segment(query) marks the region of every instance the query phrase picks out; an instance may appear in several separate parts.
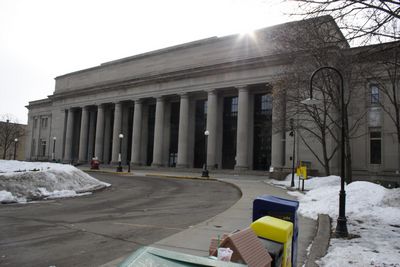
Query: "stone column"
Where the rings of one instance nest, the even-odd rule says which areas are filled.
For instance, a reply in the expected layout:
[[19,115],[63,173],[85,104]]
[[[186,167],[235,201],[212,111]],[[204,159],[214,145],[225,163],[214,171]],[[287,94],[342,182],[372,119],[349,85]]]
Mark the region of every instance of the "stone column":
[[155,123],[154,138],[153,159],[152,166],[153,166],[157,167],[162,166],[163,138],[164,134],[164,124],[165,102],[163,98],[163,97],[158,97],[157,99],[156,106]]
[[140,165],[140,157],[142,134],[142,116],[143,110],[142,101],[140,100],[135,100],[134,106],[133,127],[132,143],[131,160],[133,166],[136,166]]
[[188,166],[188,147],[189,113],[189,97],[187,93],[181,95],[180,104],[179,130],[178,139],[178,150],[177,167],[182,168],[187,168]]
[[89,116],[88,107],[84,106],[82,109],[81,127],[80,132],[79,152],[79,156],[78,160],[81,164],[82,163],[87,161],[88,144],[88,140],[89,120]]
[[212,91],[208,91],[207,116],[207,129],[209,132],[207,147],[207,166],[210,170],[211,169],[215,168],[216,160],[217,135],[217,120],[218,100],[218,96],[216,91],[214,90],[210,90]]
[[98,158],[99,162],[103,160],[103,152],[104,132],[104,107],[101,103],[99,106],[98,104],[97,119],[96,128],[95,147],[95,151],[94,156]]
[[[121,126],[122,124],[122,104],[123,103],[119,102],[115,104],[114,117],[113,133],[112,154],[112,164],[116,164],[119,162],[120,142],[123,140],[119,140],[119,136],[122,132]],[[125,135],[124,138],[128,138]]]
[[248,144],[249,110],[249,92],[248,88],[244,86],[238,88],[238,106],[237,129],[237,137],[236,158],[236,162],[235,169],[240,170],[248,170]]
[[[67,125],[66,133],[65,148],[65,152],[64,161],[66,162],[70,162],[72,159],[72,152],[73,136],[74,128],[73,130],[74,120],[74,113],[72,108],[69,108],[68,110]],[[39,126],[40,128],[40,123]]]

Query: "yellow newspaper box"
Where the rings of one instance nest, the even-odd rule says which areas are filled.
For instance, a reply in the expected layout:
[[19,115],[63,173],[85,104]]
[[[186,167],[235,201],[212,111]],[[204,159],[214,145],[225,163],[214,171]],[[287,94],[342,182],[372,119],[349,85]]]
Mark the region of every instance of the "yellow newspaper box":
[[269,216],[265,216],[253,222],[251,225],[252,230],[256,233],[257,236],[277,242],[283,243],[284,248],[283,249],[282,267],[292,267],[291,261],[293,228],[293,223]]

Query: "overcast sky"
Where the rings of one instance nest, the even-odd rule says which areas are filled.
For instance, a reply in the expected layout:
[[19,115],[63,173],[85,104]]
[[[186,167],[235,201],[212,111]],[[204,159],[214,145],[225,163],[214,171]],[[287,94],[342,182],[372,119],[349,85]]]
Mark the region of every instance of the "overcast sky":
[[288,8],[278,0],[143,0],[21,0],[0,0],[0,115],[11,114],[21,123],[27,123],[27,110],[25,106],[31,101],[45,98],[54,92],[54,77],[71,72],[95,66],[105,62],[178,44],[215,36],[220,36],[247,31],[285,22],[291,19],[284,15]]

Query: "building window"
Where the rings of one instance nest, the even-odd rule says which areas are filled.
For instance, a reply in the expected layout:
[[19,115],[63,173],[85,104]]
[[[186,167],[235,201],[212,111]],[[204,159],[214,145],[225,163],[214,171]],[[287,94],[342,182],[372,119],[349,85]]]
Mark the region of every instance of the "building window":
[[238,108],[238,97],[234,97],[232,98],[231,107],[231,115],[233,116],[237,116]]
[[33,126],[35,130],[37,127],[37,120],[38,122],[37,118],[34,118],[34,121]]
[[266,114],[267,112],[272,110],[272,95],[270,94],[266,94],[261,96],[261,113]]
[[379,131],[372,131],[374,132],[370,132],[370,163],[373,164],[381,164],[381,132]]
[[371,104],[378,104],[379,102],[379,87],[375,84],[374,84],[370,86],[371,102]]
[[41,140],[41,151],[40,149],[41,153],[41,154],[39,155],[44,156],[46,155],[46,146],[47,142],[45,140]]
[[48,124],[48,118],[42,118],[41,121],[41,128],[47,128]]

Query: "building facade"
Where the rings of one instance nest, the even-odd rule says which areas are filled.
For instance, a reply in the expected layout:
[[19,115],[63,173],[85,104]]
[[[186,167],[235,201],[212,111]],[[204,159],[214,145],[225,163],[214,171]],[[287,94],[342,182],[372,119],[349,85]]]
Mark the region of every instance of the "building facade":
[[[28,132],[26,154],[27,160],[57,160],[65,162],[85,163],[96,157],[105,164],[117,164],[120,151],[123,164],[129,163],[133,166],[158,166],[182,168],[201,168],[205,162],[210,169],[263,170],[290,168],[293,142],[288,135],[287,121],[281,127],[282,115],[287,108],[284,101],[275,101],[277,85],[294,67],[305,63],[297,60],[307,52],[288,48],[275,37],[280,33],[293,29],[296,24],[307,29],[307,22],[292,22],[260,30],[251,35],[237,35],[222,37],[215,37],[104,63],[98,66],[56,77],[55,92],[47,98],[29,103]],[[312,168],[321,169],[320,165],[297,139],[296,158],[311,162]],[[334,48],[351,51],[333,20],[328,20],[327,26],[334,35],[343,39]],[[359,168],[367,170],[367,163]]]

